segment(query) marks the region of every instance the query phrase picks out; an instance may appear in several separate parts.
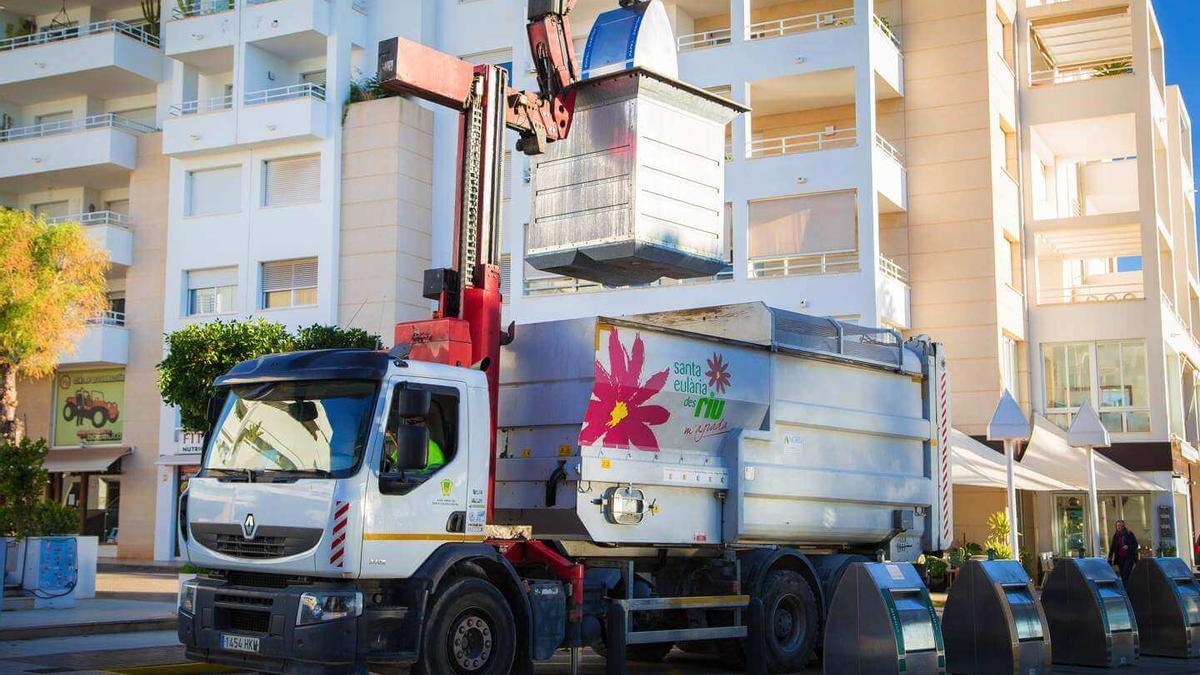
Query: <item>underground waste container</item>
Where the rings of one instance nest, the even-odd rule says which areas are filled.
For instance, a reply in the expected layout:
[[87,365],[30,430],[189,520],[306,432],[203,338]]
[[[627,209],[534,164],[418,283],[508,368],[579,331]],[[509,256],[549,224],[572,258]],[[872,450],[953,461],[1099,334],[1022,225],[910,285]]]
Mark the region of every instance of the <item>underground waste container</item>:
[[1138,657],[1140,649],[1137,623],[1120,579],[1104,559],[1096,558],[1068,559],[1057,562],[1044,581],[1041,602],[1050,630],[1053,664],[1058,665],[1075,665],[1111,667],[1133,664]]
[[926,588],[911,563],[860,563],[850,565],[835,589],[828,613],[823,646],[823,669],[826,674],[917,674],[946,672],[945,652],[939,621]]
[[1011,560],[969,560],[962,567],[949,593],[942,619],[948,672],[977,675],[1004,674],[1040,675],[1050,673],[1051,643],[1046,619],[1036,600],[1031,580],[1019,562]]
[[1200,658],[1200,585],[1182,559],[1172,558],[1145,558],[1137,562],[1126,588],[1136,621],[1142,654],[1182,658]]

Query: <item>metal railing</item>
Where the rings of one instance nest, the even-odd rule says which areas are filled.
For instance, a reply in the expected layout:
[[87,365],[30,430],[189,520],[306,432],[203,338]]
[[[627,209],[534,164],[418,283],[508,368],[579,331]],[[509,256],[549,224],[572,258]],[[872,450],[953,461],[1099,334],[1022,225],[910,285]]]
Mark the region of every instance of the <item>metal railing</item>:
[[902,46],[899,39],[882,17],[873,14],[872,19],[873,25],[887,38],[891,41],[894,46],[899,50]]
[[550,276],[526,277],[523,284],[525,296],[535,296],[565,294],[606,290],[620,290],[640,288],[678,286],[719,281],[733,280],[733,266],[728,266],[715,275],[685,279],[676,279],[662,278],[652,282],[619,287],[609,287],[596,282],[555,275]]
[[47,219],[47,222],[53,224],[65,222],[77,222],[84,226],[99,225],[112,225],[128,227],[128,218],[124,215],[117,212],[106,210],[83,213],[70,214]]
[[108,310],[89,320],[88,323],[94,325],[121,327],[125,326],[126,320],[126,314],[122,311]]
[[1092,79],[1130,74],[1134,73],[1132,56],[1061,68],[1054,68],[1031,72],[1030,77],[1030,86],[1045,86],[1084,81]]
[[749,259],[749,277],[754,278],[805,275],[818,275],[857,272],[859,268],[859,259],[858,250],[849,249],[804,255],[782,256],[762,256]]
[[159,38],[145,30],[120,20],[107,20],[88,24],[40,31],[27,35],[13,37],[0,40],[0,52],[64,41],[112,32],[126,36],[155,48],[160,46]]
[[829,149],[853,147],[857,144],[856,129],[852,127],[800,134],[757,138],[750,142],[750,157],[755,158],[800,153],[816,152]]
[[245,105],[256,105],[292,99],[309,97],[325,101],[325,87],[315,83],[304,83],[246,93],[244,100]]
[[236,5],[235,0],[177,0],[171,14],[173,20],[177,20],[200,16],[220,13],[234,10]]
[[212,98],[188,101],[178,104],[174,104],[169,107],[169,116],[174,117],[223,111],[233,109],[233,95],[226,95]]
[[1108,302],[1141,300],[1145,299],[1144,282],[1140,281],[1135,281],[1098,284],[1086,284],[1072,287],[1054,288],[1038,288],[1038,304],[1079,304],[1097,302]]
[[677,38],[677,51],[686,51],[730,44],[732,40],[732,31],[729,27],[710,30],[681,35]]
[[906,270],[893,260],[884,256],[880,256],[879,261],[879,268],[881,273],[885,276],[893,279],[907,286],[909,282],[908,276]]
[[154,127],[110,113],[79,118],[0,130],[0,142],[5,142],[63,134],[84,130],[107,128],[119,129],[133,133],[144,133],[156,131]]
[[886,139],[877,133],[875,136],[875,145],[889,157],[894,160],[903,167],[904,165],[904,156],[902,152]]
[[749,27],[749,36],[751,40],[765,39],[812,31],[853,25],[855,21],[855,13],[853,7],[752,23]]

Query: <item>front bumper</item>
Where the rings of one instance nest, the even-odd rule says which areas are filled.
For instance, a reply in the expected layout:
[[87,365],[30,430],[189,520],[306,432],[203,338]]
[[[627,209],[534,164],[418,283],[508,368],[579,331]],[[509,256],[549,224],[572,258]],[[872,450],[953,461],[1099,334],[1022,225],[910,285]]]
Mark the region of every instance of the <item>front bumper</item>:
[[[367,672],[369,665],[404,665],[416,661],[426,589],[418,582],[383,588],[365,588],[348,583],[290,584],[280,588],[241,586],[219,579],[199,579],[193,614],[178,612],[178,635],[189,659],[235,666],[251,670],[278,673],[310,674]],[[301,626],[295,624],[301,594],[318,589],[363,592],[366,606],[362,615]],[[221,634],[258,638],[258,652],[252,653],[222,649]]]

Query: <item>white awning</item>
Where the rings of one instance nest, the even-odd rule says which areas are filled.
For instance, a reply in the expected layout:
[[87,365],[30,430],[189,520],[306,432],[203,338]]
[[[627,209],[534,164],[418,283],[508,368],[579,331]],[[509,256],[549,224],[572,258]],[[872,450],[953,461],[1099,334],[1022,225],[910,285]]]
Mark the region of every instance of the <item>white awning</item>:
[[[951,484],[1005,489],[1007,485],[1005,459],[1003,455],[958,430],[952,429],[950,437],[952,468]],[[1017,489],[1042,491],[1075,490],[1073,486],[1040,473],[1018,462],[1014,467],[1014,482]]]
[[[1037,472],[1068,484],[1074,489],[1084,491],[1088,490],[1088,470],[1085,450],[1070,446],[1066,439],[1066,432],[1040,415],[1035,415],[1033,433],[1020,464]],[[1098,491],[1131,491],[1135,492],[1164,491],[1163,487],[1123,467],[1096,451],[1095,460]]]
[[203,456],[199,453],[182,453],[184,454],[160,455],[156,463],[158,466],[169,466],[200,465]]
[[44,461],[44,466],[47,471],[54,473],[69,473],[102,472],[107,471],[118,459],[131,452],[130,447],[93,447],[95,448],[50,449]]

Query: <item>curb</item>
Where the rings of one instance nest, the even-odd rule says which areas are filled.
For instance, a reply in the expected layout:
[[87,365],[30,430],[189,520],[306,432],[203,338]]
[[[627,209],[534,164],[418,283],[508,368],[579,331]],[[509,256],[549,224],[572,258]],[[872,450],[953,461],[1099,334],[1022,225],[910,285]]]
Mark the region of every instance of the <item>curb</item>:
[[97,567],[97,572],[112,573],[158,574],[159,575],[174,576],[178,574],[183,566],[183,564],[175,565],[147,565],[98,562]]
[[9,640],[22,640],[104,634],[173,630],[177,629],[177,618],[173,616],[156,619],[146,619],[130,621],[113,621],[13,628],[0,628],[0,641]]

